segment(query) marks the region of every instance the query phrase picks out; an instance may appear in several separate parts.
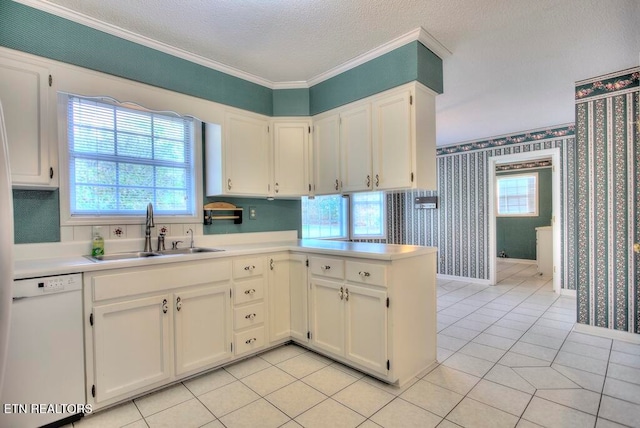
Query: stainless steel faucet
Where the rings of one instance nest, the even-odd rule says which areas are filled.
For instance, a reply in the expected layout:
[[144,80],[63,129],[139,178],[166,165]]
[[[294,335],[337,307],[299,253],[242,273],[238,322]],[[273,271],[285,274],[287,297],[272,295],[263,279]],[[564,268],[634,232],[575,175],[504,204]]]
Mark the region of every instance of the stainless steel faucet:
[[147,205],[146,217],[145,240],[144,252],[152,252],[151,239],[151,228],[155,226],[153,216],[153,207],[151,202]]
[[190,237],[190,248],[194,248],[194,240],[193,231],[190,227],[187,231],[187,235],[191,236]]

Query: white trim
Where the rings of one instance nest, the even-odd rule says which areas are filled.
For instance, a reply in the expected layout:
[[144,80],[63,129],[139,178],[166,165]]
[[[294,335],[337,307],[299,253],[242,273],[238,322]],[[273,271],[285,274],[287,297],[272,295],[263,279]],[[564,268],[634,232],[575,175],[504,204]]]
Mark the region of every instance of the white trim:
[[561,232],[560,228],[557,224],[560,212],[560,149],[556,147],[557,148],[547,149],[503,155],[493,156],[489,157],[488,168],[488,177],[489,197],[488,201],[489,209],[489,225],[488,229],[489,237],[488,253],[490,274],[489,283],[493,285],[497,284],[497,273],[496,268],[497,264],[496,243],[496,210],[495,206],[496,194],[496,164],[510,163],[528,160],[533,160],[551,157],[553,166],[552,173],[552,203],[553,249],[553,263],[555,272],[553,276],[553,290],[557,293],[561,292],[560,281],[561,277],[557,271],[557,267],[561,266]]
[[633,333],[625,331],[606,328],[583,324],[577,323],[574,326],[573,331],[586,334],[617,340],[628,342],[636,344],[640,344],[640,334]]
[[489,280],[483,279],[466,277],[451,275],[437,274],[437,279],[448,280],[458,281],[484,285],[492,285]]
[[534,260],[525,259],[507,258],[499,258],[499,261],[502,263],[525,264],[536,265],[538,261]]
[[561,289],[560,291],[560,295],[563,296],[567,296],[576,298],[577,296],[577,292],[574,288],[573,290],[567,289]]
[[59,5],[39,0],[14,0],[19,3],[72,21],[77,23],[106,33],[203,66],[272,89],[291,89],[308,88],[378,57],[413,41],[418,41],[442,59],[452,55],[450,51],[429,33],[421,27],[415,29],[344,63],[318,75],[306,81],[275,82],[216,61],[150,38]]

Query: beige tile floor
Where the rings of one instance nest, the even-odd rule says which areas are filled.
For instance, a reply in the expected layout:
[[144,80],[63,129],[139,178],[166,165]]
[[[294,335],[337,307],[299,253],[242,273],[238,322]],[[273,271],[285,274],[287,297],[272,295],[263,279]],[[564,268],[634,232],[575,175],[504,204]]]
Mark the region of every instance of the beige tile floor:
[[573,332],[576,298],[554,295],[549,279],[537,276],[535,265],[500,263],[497,286],[486,286],[456,281],[438,281],[438,366],[402,388],[392,387],[296,345],[287,345],[87,417],[74,425],[82,428],[101,427],[265,427],[464,427],[599,427],[640,426],[640,345]]

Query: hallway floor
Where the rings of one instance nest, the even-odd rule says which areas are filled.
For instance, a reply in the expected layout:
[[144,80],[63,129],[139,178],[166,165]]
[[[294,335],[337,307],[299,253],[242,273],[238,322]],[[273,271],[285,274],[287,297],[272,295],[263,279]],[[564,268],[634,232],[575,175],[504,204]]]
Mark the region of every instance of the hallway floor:
[[550,279],[537,276],[535,265],[498,262],[498,286],[487,286],[463,282],[438,280],[438,366],[400,388],[392,387],[296,345],[287,345],[84,418],[75,427],[182,427],[358,427],[537,427],[599,427],[640,426],[640,345],[572,332],[576,316],[576,298],[553,294]]

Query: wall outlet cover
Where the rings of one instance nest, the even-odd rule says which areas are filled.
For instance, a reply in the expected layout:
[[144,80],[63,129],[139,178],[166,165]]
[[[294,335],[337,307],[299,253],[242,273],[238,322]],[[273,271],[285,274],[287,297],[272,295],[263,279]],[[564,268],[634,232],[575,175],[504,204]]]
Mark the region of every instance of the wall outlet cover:
[[249,206],[249,219],[252,220],[256,220],[256,207],[254,206]]

